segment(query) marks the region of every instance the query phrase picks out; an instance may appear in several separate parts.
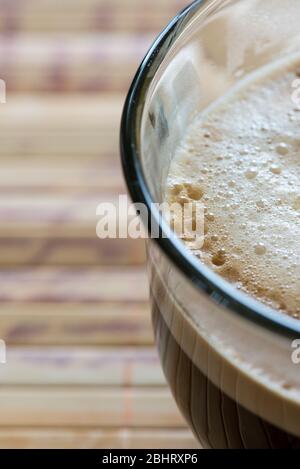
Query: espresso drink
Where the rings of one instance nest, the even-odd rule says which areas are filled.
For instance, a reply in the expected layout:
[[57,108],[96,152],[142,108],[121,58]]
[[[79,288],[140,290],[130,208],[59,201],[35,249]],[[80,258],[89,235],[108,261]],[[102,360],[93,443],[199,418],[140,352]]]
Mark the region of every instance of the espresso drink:
[[[167,181],[166,198],[169,202],[185,203],[189,201],[205,205],[205,239],[202,248],[189,241],[187,245],[199,260],[240,290],[283,314],[298,318],[300,314],[300,133],[300,113],[291,95],[295,89],[291,86],[300,73],[296,60],[269,69],[246,80],[196,118],[174,156]],[[300,423],[297,416],[297,392],[289,399],[285,397],[291,387],[291,383],[277,383],[275,378],[244,364],[230,351],[218,356],[207,338],[188,331],[190,320],[182,321],[184,305],[175,304],[166,284],[162,287],[157,272],[152,273],[153,307],[153,321],[163,367],[176,400],[191,427],[204,446],[215,448],[300,448]],[[182,344],[192,343],[191,350],[199,347],[200,353],[187,353]],[[262,366],[275,359],[268,355]],[[239,386],[241,380],[246,386]]]
[[249,82],[213,106],[198,118],[176,154],[170,170],[167,189],[169,201],[193,200],[193,192],[202,196],[200,202],[204,205],[206,213],[205,224],[205,242],[203,248],[194,250],[194,254],[203,262],[237,287],[272,307],[297,318],[300,313],[300,111],[292,101],[293,85],[300,68],[293,64],[286,68],[271,71],[265,76]]

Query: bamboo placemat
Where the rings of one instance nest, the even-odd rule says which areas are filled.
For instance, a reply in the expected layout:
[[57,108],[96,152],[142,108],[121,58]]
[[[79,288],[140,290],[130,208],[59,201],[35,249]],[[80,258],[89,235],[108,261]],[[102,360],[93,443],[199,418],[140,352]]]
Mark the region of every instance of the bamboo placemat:
[[132,32],[159,31],[174,15],[178,10],[187,5],[186,0],[128,0],[124,1],[116,0],[74,0],[60,0],[59,3],[52,0],[0,0],[0,6],[1,10],[0,29],[5,32],[28,32],[37,31],[45,33],[58,32],[84,32],[97,31]]
[[96,236],[96,206],[103,201],[117,201],[118,195],[126,192],[119,163],[118,136],[121,111],[126,91],[137,66],[153,39],[171,17],[187,3],[183,0],[60,0],[0,0],[0,77],[7,81],[7,105],[0,105],[0,152],[0,337],[7,342],[7,364],[0,367],[0,448],[195,448],[197,444],[178,411],[163,376],[153,341],[150,316],[143,241],[123,240],[99,240]]

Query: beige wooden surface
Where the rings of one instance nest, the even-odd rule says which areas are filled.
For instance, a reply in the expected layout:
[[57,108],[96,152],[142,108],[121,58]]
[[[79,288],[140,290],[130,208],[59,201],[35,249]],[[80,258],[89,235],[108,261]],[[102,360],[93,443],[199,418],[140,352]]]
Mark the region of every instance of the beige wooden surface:
[[193,448],[197,445],[176,407],[164,379],[153,342],[151,327],[143,242],[128,240],[99,240],[96,236],[96,207],[102,201],[115,201],[125,190],[119,163],[118,140],[120,116],[125,94],[135,70],[155,35],[186,2],[178,0],[0,0],[0,77],[7,83],[7,104],[0,106],[0,222],[0,337],[7,342],[7,365],[0,365],[0,448]]

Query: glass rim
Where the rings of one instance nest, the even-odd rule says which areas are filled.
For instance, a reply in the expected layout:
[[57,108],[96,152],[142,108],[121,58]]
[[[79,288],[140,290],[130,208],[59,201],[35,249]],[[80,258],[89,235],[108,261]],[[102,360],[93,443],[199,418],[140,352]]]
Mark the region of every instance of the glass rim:
[[[151,226],[154,222],[161,232],[167,232],[165,223],[153,207],[154,201],[151,196],[139,157],[139,131],[144,108],[145,97],[155,75],[165,56],[178,36],[199,9],[211,0],[195,0],[174,17],[156,39],[150,48],[137,71],[127,95],[122,114],[120,134],[120,148],[123,171],[129,193],[134,203],[143,203],[151,215],[148,219],[148,228],[150,233]],[[236,314],[266,329],[292,339],[300,336],[300,321],[282,313],[278,312],[240,291],[232,285],[199,261],[183,244],[174,234],[168,237],[161,236],[151,240],[157,243],[163,252],[179,270],[193,283],[195,287],[209,296],[218,304],[223,306],[227,312]]]

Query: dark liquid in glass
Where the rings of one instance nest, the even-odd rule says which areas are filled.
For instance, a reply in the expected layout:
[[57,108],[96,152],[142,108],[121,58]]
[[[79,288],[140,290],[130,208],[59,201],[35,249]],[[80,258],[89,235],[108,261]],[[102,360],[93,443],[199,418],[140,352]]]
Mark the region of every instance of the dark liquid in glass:
[[229,397],[211,382],[186,354],[176,341],[165,321],[155,300],[152,298],[153,303],[152,314],[156,340],[164,372],[178,406],[185,417],[190,427],[204,447],[218,449],[228,448],[233,449],[261,449],[265,448],[270,449],[283,448],[300,449],[300,439],[278,428],[251,412]]

